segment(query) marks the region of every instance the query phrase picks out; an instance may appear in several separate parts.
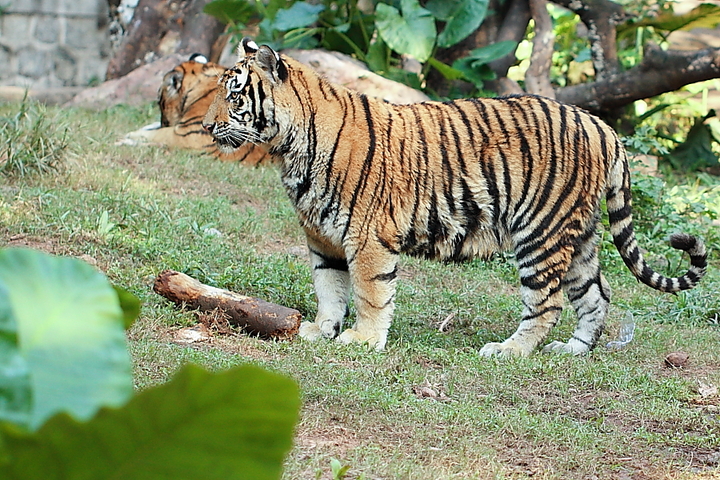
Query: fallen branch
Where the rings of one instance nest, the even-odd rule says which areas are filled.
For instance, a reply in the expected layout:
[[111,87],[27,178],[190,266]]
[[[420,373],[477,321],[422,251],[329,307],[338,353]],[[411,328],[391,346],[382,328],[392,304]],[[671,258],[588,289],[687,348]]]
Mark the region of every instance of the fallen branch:
[[153,288],[155,292],[179,305],[184,305],[204,311],[211,311],[217,308],[223,311],[227,315],[229,323],[244,329],[247,333],[256,334],[264,338],[291,340],[298,332],[302,317],[300,311],[252,297],[244,296],[234,292],[206,285],[189,276],[169,269],[159,274],[155,281]]

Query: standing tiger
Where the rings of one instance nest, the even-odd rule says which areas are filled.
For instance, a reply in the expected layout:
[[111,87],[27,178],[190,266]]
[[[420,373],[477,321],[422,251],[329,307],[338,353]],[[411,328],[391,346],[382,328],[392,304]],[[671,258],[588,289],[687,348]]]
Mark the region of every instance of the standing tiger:
[[[393,313],[399,255],[403,253],[427,258],[458,261],[510,249],[514,250],[521,280],[522,320],[516,332],[502,343],[489,343],[480,350],[480,355],[529,355],[543,343],[560,316],[564,291],[578,315],[578,326],[567,343],[552,342],[542,350],[578,354],[589,352],[599,340],[608,310],[611,291],[599,268],[597,228],[601,198],[605,196],[613,240],[628,268],[642,282],[658,291],[671,292],[694,288],[706,272],[706,252],[702,241],[684,233],[671,236],[671,246],[689,252],[691,268],[682,276],[670,279],[653,271],[643,259],[633,231],[629,172],[625,150],[613,129],[579,108],[529,94],[495,99],[477,99],[397,105],[369,98],[328,82],[304,65],[244,38],[237,63],[222,76],[216,96],[204,120],[204,127],[214,136],[221,151],[232,152],[249,142],[265,146],[280,162],[281,178],[306,233],[318,306],[315,322],[302,323],[300,334],[304,339],[337,338],[341,343],[366,342],[378,350],[384,348]],[[341,332],[352,286],[357,316],[353,327]]]
[[193,54],[190,58],[165,74],[158,92],[158,104],[161,116],[160,124],[151,124],[126,135],[126,141],[155,143],[172,147],[201,150],[211,154],[225,161],[238,161],[250,165],[256,165],[265,161],[269,158],[266,151],[259,147],[250,144],[231,153],[224,153],[218,150],[214,140],[202,127],[202,121],[216,92],[218,79],[225,71],[225,67],[208,61],[203,55]]

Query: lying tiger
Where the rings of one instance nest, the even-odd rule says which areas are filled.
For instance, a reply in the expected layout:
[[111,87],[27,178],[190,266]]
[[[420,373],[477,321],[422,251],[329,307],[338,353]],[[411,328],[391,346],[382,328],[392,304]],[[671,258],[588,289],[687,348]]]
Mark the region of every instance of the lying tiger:
[[162,122],[148,125],[126,135],[126,140],[133,143],[140,142],[157,144],[180,148],[202,150],[226,161],[240,161],[249,165],[256,165],[270,159],[265,150],[250,144],[231,153],[224,153],[219,151],[212,136],[203,129],[201,123],[216,92],[218,78],[225,72],[225,68],[209,61],[201,54],[193,54],[188,61],[181,63],[164,76],[158,94],[158,101]]
[[[626,153],[613,129],[579,108],[532,95],[399,105],[379,101],[325,81],[306,66],[244,38],[237,64],[224,73],[203,125],[214,136],[221,151],[231,154],[249,143],[265,146],[279,160],[281,178],[307,236],[318,306],[316,320],[302,324],[300,334],[304,339],[335,338],[344,343],[366,342],[377,349],[384,349],[393,313],[400,253],[436,259],[457,261],[513,249],[518,265],[524,309],[519,329],[504,342],[484,345],[480,355],[531,355],[545,340],[560,316],[564,291],[578,315],[577,329],[566,343],[554,341],[542,350],[584,355],[598,343],[608,311],[611,289],[599,269],[597,227],[603,195],[606,200],[612,238],[627,267],[642,283],[662,292],[677,292],[695,287],[706,272],[706,249],[701,241],[687,234],[671,235],[671,246],[689,253],[691,268],[683,275],[673,279],[658,274],[644,261],[633,230],[629,171]],[[353,327],[342,332],[343,321],[353,287],[357,318]]]

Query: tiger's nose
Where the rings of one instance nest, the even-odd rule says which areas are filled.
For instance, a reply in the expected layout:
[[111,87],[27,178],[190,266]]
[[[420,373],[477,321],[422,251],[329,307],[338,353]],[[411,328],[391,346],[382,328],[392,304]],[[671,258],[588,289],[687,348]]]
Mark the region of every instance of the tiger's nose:
[[211,134],[212,134],[213,131],[215,127],[215,124],[213,123],[207,123],[203,122],[202,126],[204,130]]

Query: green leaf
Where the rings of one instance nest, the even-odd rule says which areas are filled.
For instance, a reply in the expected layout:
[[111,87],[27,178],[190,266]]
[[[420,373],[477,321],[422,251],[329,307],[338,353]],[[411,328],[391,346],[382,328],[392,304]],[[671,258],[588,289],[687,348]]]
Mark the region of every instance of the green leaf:
[[[460,42],[476,30],[481,24],[486,17],[489,0],[456,0],[452,2],[436,0],[428,3],[427,8],[438,18],[431,5],[435,5],[437,10],[442,17],[441,20],[447,22],[437,39],[437,46],[445,48],[450,47]],[[437,4],[444,5],[438,9]]]
[[16,321],[19,350],[30,371],[33,402],[29,428],[35,429],[51,416],[59,411],[67,412],[81,419],[88,419],[102,406],[115,406],[123,404],[132,393],[131,363],[126,346],[122,311],[119,306],[117,294],[104,275],[79,259],[55,257],[40,252],[26,249],[8,249],[0,252],[0,281],[5,283]]
[[463,73],[463,75],[467,80],[475,85],[477,89],[482,89],[485,81],[496,78],[495,73],[491,70],[487,64],[492,61],[503,57],[514,51],[517,46],[517,42],[511,41],[502,41],[487,46],[472,50],[468,56],[459,59],[452,63],[453,68]]
[[425,4],[425,8],[430,11],[437,20],[445,22],[449,21],[464,2],[466,0],[430,0]]
[[720,5],[708,3],[703,3],[685,14],[677,15],[670,11],[664,11],[654,17],[645,19],[639,22],[618,29],[619,32],[645,26],[650,26],[663,31],[671,32],[679,30],[689,30],[697,28],[715,28],[720,22]]
[[484,86],[485,81],[495,79],[496,75],[489,66],[484,64],[473,67],[464,59],[454,61],[453,68],[461,72],[462,72],[464,78],[475,86],[480,91]]
[[6,454],[10,461],[0,465],[0,477],[8,480],[115,479],[231,480],[236,479],[270,480],[280,478],[283,459],[292,446],[293,427],[297,420],[300,402],[298,388],[293,380],[254,366],[244,366],[218,373],[208,373],[198,366],[186,365],[169,383],[140,392],[120,409],[101,409],[93,419],[83,423],[63,414],[53,417],[35,434],[13,431],[5,426],[0,432],[6,444]]
[[204,6],[203,12],[216,18],[222,22],[228,24],[246,24],[252,17],[257,15],[258,12],[254,4],[246,0],[214,0]]
[[365,61],[372,72],[386,72],[389,68],[389,64],[388,59],[389,55],[389,51],[387,46],[380,36],[376,41],[372,42],[369,47],[365,57]]
[[454,68],[438,60],[434,56],[428,59],[428,63],[442,74],[445,79],[450,80],[455,80],[463,78],[463,74],[461,71]]
[[278,11],[287,7],[288,3],[288,0],[270,0],[266,2],[257,2],[258,7],[261,11],[262,16],[266,19],[274,19]]
[[720,164],[718,157],[712,149],[712,143],[714,140],[710,127],[704,123],[707,119],[715,116],[715,110],[708,112],[708,115],[702,118],[696,118],[694,125],[691,128],[685,141],[668,154],[668,158],[674,167],[678,169],[692,171],[708,167],[716,167]]
[[293,29],[306,27],[317,22],[320,13],[325,9],[324,5],[314,5],[304,2],[296,2],[290,8],[278,10],[272,23],[272,28],[276,30],[285,32]]
[[20,353],[18,345],[16,322],[12,311],[7,290],[4,283],[0,280],[0,420],[8,421],[25,428],[29,426],[30,420],[32,395],[29,369],[25,360]]
[[343,466],[339,460],[335,458],[331,458],[331,468],[332,476],[333,480],[344,480],[348,471],[350,470],[350,465]]
[[471,59],[472,66],[486,64],[503,57],[513,52],[517,47],[518,43],[514,41],[501,41],[471,51],[466,58]]
[[397,53],[409,55],[421,62],[426,62],[431,55],[436,39],[436,31],[435,22],[431,12],[421,7],[418,0],[401,0],[402,16],[396,8],[383,3],[378,4],[376,8],[376,28],[382,38],[389,47]]
[[118,297],[119,304],[123,314],[123,323],[125,330],[129,329],[140,314],[141,304],[138,298],[123,288],[115,285],[113,287]]

